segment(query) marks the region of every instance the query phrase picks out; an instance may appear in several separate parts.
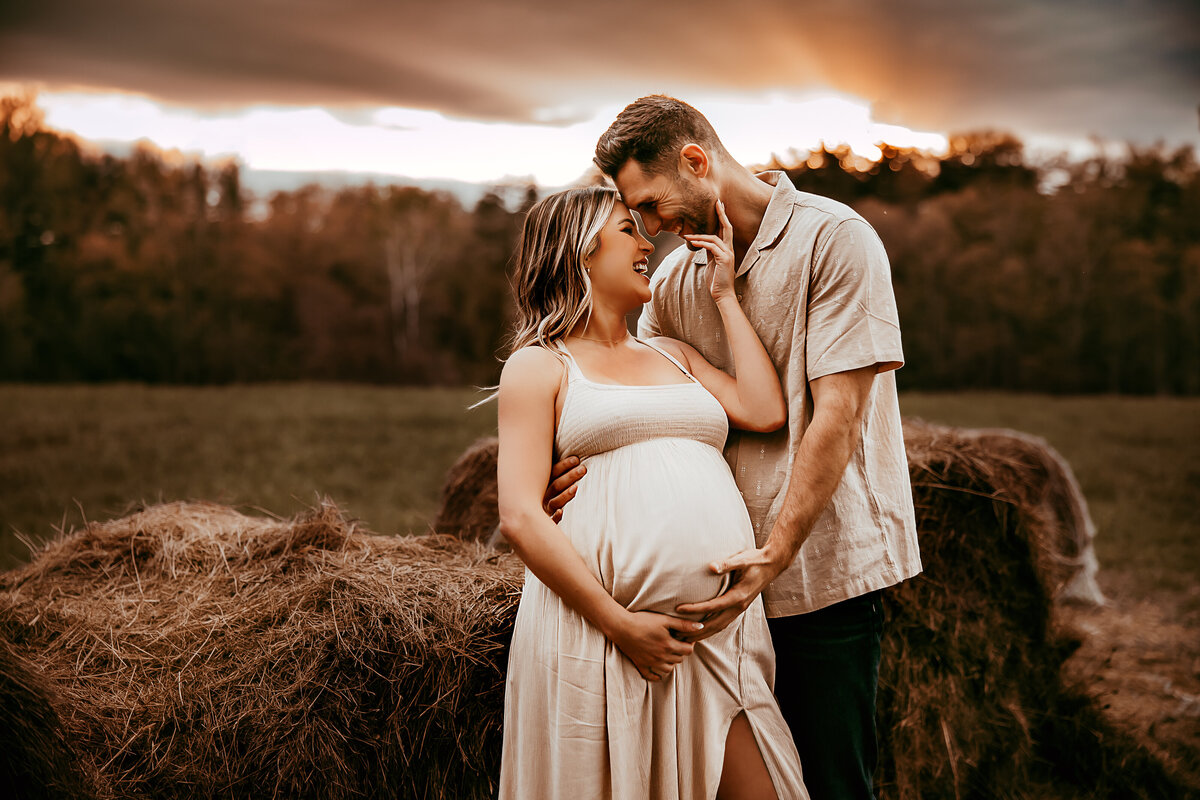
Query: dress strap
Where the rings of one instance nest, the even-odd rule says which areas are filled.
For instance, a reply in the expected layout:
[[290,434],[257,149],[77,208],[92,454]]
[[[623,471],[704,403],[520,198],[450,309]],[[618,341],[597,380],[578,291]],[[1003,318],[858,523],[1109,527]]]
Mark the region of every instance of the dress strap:
[[556,349],[564,358],[566,362],[568,371],[568,379],[579,378],[584,378],[583,374],[573,356],[561,340],[554,340],[553,345]]
[[687,377],[694,383],[700,383],[678,360],[669,353],[648,341],[637,338],[637,341],[649,347],[665,357],[670,361]]

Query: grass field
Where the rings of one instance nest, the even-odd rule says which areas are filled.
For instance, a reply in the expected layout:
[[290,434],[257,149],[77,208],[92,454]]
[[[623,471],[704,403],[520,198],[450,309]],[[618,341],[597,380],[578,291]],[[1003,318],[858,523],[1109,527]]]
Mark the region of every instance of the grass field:
[[[28,555],[16,532],[34,540],[52,536],[57,528],[120,515],[136,504],[181,499],[204,499],[288,516],[313,504],[319,495],[330,496],[377,533],[421,532],[435,513],[444,471],[473,439],[495,432],[495,405],[466,410],[480,395],[472,390],[408,389],[361,386],[285,384],[210,388],[148,387],[137,385],[75,386],[0,386],[0,525],[0,566],[11,566]],[[908,393],[902,397],[902,413],[952,425],[1011,427],[1042,436],[1063,453],[1078,474],[1098,527],[1097,549],[1104,572],[1139,591],[1185,597],[1184,613],[1200,613],[1200,597],[1194,597],[1200,565],[1200,399]]]
[[443,473],[461,451],[477,437],[495,431],[495,405],[468,412],[465,408],[480,396],[469,390],[406,389],[363,386],[282,384],[211,388],[152,388],[134,385],[82,386],[0,386],[0,521],[4,530],[0,558],[9,567],[29,552],[13,532],[32,538],[52,537],[56,527],[121,515],[135,504],[183,499],[208,500],[290,516],[328,495],[373,530],[383,533],[422,531],[436,511]]

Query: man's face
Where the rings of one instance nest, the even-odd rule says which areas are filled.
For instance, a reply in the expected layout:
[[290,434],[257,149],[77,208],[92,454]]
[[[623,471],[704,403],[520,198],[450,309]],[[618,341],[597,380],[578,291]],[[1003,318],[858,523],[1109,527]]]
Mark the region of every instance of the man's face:
[[715,234],[718,230],[715,208],[717,197],[701,180],[683,170],[666,174],[649,174],[635,160],[629,160],[618,172],[613,180],[626,205],[639,213],[647,233],[652,236],[664,231],[676,234]]

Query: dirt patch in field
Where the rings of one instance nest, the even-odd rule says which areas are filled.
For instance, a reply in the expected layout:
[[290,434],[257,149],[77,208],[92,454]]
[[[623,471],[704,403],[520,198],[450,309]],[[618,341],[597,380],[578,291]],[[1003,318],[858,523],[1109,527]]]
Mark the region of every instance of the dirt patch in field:
[[1174,598],[1167,596],[1142,597],[1131,582],[1119,573],[1102,573],[1100,583],[1109,600],[1103,607],[1062,606],[1060,621],[1081,640],[1080,646],[1064,665],[1065,676],[1085,686],[1105,715],[1120,728],[1133,732],[1149,749],[1192,786],[1200,789],[1200,619],[1184,610],[1195,607],[1200,599],[1200,586],[1193,587],[1187,596]]

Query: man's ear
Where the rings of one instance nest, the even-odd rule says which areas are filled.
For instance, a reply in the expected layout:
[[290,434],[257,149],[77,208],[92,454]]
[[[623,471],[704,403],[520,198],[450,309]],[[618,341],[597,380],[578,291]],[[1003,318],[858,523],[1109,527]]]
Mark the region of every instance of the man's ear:
[[680,155],[680,169],[686,173],[696,178],[702,179],[708,176],[712,165],[709,155],[702,146],[694,143],[688,143],[681,148]]

